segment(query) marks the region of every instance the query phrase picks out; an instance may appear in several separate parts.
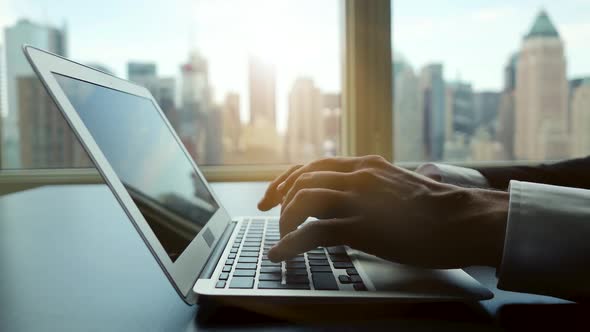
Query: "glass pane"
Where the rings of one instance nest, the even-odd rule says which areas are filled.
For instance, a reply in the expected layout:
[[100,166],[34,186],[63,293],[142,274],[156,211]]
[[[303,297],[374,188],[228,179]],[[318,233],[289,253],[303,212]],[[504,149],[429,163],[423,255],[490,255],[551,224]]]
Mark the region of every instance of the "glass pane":
[[74,1],[47,2],[34,0],[25,5],[18,0],[0,2],[1,93],[2,135],[1,153],[3,168],[86,167],[92,164],[22,55],[21,44],[28,43],[137,83],[149,89],[195,160],[201,165],[256,164],[282,164],[300,162],[340,153],[341,29],[340,7],[343,0],[316,1],[308,0],[206,0],[169,2],[161,1],[105,1],[81,5]]
[[456,1],[452,2],[399,0],[392,3],[392,33],[394,52],[394,153],[396,161],[453,161],[458,162],[512,160],[556,160],[590,154],[590,52],[586,41],[590,31],[587,14],[590,10],[590,3],[570,0],[550,3],[538,1]]

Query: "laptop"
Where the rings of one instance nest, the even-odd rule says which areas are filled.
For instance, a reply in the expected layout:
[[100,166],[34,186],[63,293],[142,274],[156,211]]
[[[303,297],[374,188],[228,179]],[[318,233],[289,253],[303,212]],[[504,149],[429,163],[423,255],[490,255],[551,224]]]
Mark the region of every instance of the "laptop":
[[25,45],[22,51],[100,173],[175,290],[186,303],[193,304],[203,297],[215,299],[238,299],[243,303],[270,299],[294,303],[312,302],[320,299],[342,303],[350,302],[417,301],[478,301],[492,298],[493,294],[461,269],[438,270],[424,269],[392,263],[345,246],[314,249],[287,262],[275,263],[267,259],[267,250],[279,240],[279,218],[229,216],[152,96],[146,88],[34,47]]

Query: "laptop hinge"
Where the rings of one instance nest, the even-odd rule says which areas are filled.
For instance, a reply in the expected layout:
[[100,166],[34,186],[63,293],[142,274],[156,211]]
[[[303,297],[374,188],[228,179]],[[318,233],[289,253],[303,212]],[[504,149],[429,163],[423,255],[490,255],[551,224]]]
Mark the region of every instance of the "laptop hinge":
[[211,253],[207,262],[201,271],[198,279],[210,279],[214,271],[216,266],[224,251],[237,224],[237,221],[233,220],[226,227],[215,247]]

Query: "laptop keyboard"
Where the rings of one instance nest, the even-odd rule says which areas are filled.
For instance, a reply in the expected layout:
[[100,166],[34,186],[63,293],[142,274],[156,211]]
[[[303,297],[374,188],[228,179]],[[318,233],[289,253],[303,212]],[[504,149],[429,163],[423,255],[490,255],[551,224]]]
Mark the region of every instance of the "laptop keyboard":
[[244,220],[232,245],[230,253],[218,278],[215,288],[246,289],[256,289],[319,290],[347,290],[366,291],[366,287],[354,266],[344,247],[331,247],[327,248],[319,247],[297,256],[285,262],[273,263],[267,258],[268,250],[280,240],[278,219],[260,219]]

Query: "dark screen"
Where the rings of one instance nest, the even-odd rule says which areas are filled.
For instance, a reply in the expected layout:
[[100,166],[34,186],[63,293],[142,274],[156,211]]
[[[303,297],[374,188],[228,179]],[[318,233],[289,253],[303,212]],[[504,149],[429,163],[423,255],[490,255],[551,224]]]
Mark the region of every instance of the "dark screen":
[[175,261],[218,209],[218,205],[197,173],[155,106],[150,99],[137,96],[57,74],[54,74],[59,84],[101,150],[172,260]]

